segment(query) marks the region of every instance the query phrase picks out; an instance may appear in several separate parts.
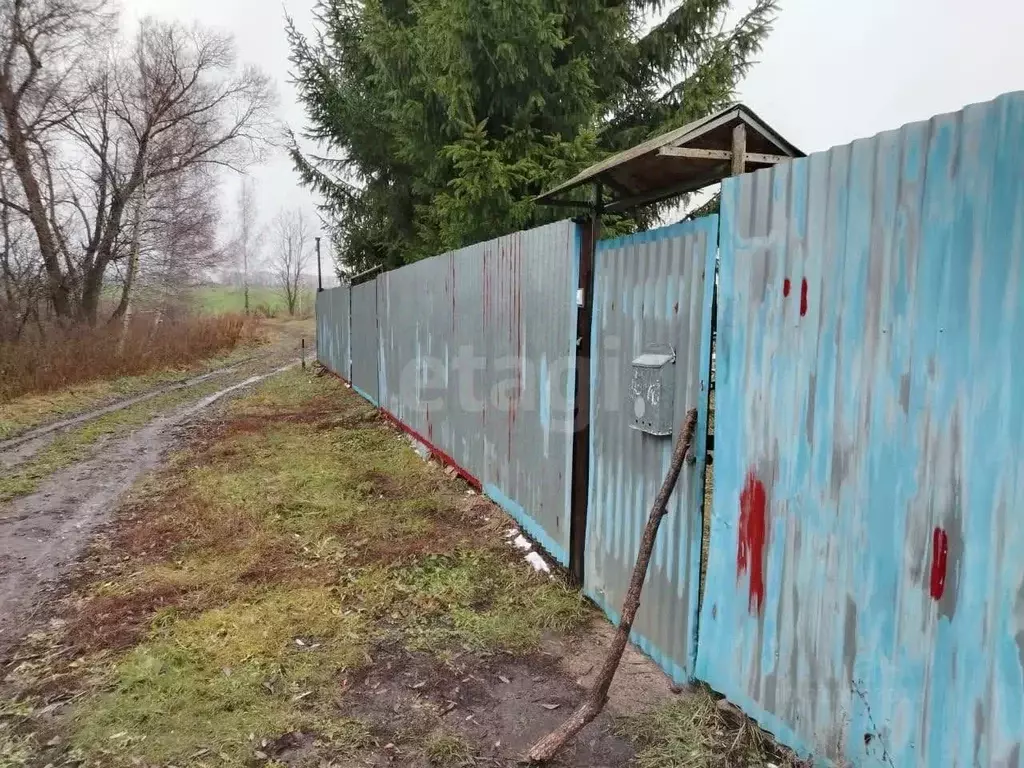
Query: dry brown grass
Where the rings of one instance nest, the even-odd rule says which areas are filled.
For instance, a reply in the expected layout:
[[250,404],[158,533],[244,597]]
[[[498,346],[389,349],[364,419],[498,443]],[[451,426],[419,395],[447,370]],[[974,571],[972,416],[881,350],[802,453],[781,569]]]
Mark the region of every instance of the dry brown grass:
[[706,686],[698,685],[695,690],[658,709],[635,716],[624,718],[618,724],[618,732],[634,742],[638,752],[635,763],[638,768],[732,768],[736,766],[761,766],[772,765],[778,768],[809,768],[809,764],[776,743],[772,737],[734,707],[720,699]]
[[0,403],[26,394],[50,392],[86,382],[143,374],[158,370],[183,366],[232,350],[240,343],[259,336],[258,324],[239,315],[195,316],[176,321],[165,321],[157,324],[151,316],[139,315],[130,325],[123,347],[119,350],[121,327],[118,323],[92,328],[81,326],[68,329],[51,328],[44,335],[37,331],[18,342],[0,344]]

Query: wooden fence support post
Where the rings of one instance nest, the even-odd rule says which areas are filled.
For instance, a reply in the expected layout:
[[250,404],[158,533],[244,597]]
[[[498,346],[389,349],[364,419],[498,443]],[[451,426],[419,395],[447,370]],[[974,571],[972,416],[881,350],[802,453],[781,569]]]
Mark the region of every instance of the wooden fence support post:
[[594,186],[594,204],[589,221],[585,224],[581,245],[578,287],[582,301],[577,310],[577,328],[575,374],[575,411],[571,474],[569,570],[570,579],[574,586],[581,587],[583,583],[588,495],[589,491],[590,385],[591,336],[593,312],[594,262],[597,244],[600,238],[603,205],[601,184],[597,182]]

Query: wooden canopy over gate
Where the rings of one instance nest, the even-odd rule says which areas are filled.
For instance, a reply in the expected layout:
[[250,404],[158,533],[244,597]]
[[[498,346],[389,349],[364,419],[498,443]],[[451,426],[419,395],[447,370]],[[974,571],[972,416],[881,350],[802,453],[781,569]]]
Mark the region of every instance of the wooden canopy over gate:
[[610,157],[588,168],[573,178],[539,196],[536,201],[541,204],[591,207],[591,202],[573,198],[572,192],[582,186],[601,185],[605,196],[602,207],[604,212],[615,212],[653,203],[705,187],[730,176],[772,166],[779,162],[806,155],[743,104],[736,104],[718,112],[656,137]]

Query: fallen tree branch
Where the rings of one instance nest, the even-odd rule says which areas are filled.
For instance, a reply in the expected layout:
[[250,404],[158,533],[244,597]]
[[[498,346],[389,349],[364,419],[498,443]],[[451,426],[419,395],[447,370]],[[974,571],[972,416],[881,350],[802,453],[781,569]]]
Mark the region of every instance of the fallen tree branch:
[[696,408],[687,412],[682,430],[675,445],[669,469],[653,505],[641,540],[636,562],[624,603],[618,628],[601,670],[588,696],[562,725],[536,743],[525,756],[530,763],[542,763],[551,760],[563,746],[599,715],[607,701],[609,688],[626,646],[640,603],[641,592],[649,565],[660,523],[667,511],[667,505],[692,442],[697,416]]

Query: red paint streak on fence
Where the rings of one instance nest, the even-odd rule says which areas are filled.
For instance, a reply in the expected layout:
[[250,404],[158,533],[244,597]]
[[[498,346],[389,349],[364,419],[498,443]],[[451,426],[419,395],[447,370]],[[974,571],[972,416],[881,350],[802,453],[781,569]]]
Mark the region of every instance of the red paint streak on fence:
[[744,487],[740,496],[740,512],[737,557],[737,577],[740,578],[745,571],[749,573],[748,611],[760,614],[763,607],[765,586],[764,573],[764,549],[768,535],[767,498],[764,486],[751,469],[747,475]]
[[[491,253],[490,249],[485,247],[483,251],[482,268],[482,294],[481,299],[483,328],[487,329],[490,310],[490,296],[491,292],[490,277],[490,270],[489,265]],[[481,413],[482,424],[485,433],[486,435],[487,411],[488,409],[486,403]],[[486,340],[487,336],[485,331],[484,337]]]
[[512,235],[509,243],[507,267],[508,275],[508,307],[509,352],[512,357],[515,381],[509,389],[507,420],[507,448],[510,462],[513,450],[513,436],[518,413],[518,408],[523,389],[521,352],[522,334],[522,239],[520,234]]
[[430,456],[444,465],[453,467],[458,475],[479,491],[482,490],[482,485],[478,479],[463,468],[451,457],[433,445],[431,441],[384,409],[380,409],[381,416],[428,448]]
[[783,284],[783,293],[784,297],[788,297],[791,292],[791,282],[789,278],[785,278]]
[[483,327],[487,328],[489,301],[489,294],[490,290],[489,285],[488,262],[489,256],[489,250],[485,247],[483,252],[482,265],[482,294],[481,298],[482,318]]
[[800,316],[802,317],[806,315],[808,308],[808,284],[805,277],[801,282]]
[[941,527],[935,527],[933,533],[931,570],[930,579],[930,596],[936,600],[941,599],[944,593],[947,567],[948,539],[946,532]]
[[454,338],[456,327],[456,317],[457,313],[456,302],[456,259],[454,251],[449,255],[451,280],[451,294],[452,316],[452,333]]

